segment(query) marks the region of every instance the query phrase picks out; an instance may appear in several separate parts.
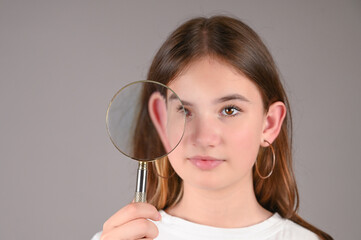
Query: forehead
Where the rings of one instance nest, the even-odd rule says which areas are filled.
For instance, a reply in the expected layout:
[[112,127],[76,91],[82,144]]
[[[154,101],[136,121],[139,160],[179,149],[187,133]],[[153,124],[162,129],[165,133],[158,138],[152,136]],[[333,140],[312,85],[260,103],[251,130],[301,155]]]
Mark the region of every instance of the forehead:
[[191,63],[172,81],[167,85],[183,100],[191,100],[193,101],[210,100],[232,94],[240,94],[244,96],[252,102],[262,102],[261,95],[256,85],[242,73],[226,62],[215,58],[205,57]]

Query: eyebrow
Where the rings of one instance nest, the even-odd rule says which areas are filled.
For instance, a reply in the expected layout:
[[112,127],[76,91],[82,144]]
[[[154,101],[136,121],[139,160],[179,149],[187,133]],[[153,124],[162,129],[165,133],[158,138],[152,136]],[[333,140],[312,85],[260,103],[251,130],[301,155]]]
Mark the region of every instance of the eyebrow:
[[247,98],[242,95],[238,94],[230,94],[232,95],[228,95],[215,100],[214,103],[220,103],[232,100],[237,100],[246,102],[250,102]]
[[178,96],[173,93],[172,93],[169,98],[169,102],[170,101],[174,100],[181,101],[181,103],[185,106],[189,106],[193,105],[189,102],[182,100],[180,100]]
[[[244,102],[250,102],[247,98],[242,95],[238,94],[231,94],[220,98],[213,101],[213,103],[218,104],[216,103],[221,103],[233,100],[238,100]],[[179,99],[173,92],[170,96],[169,100],[178,100],[179,102]],[[189,106],[193,105],[193,104],[183,100],[180,101],[185,105]]]

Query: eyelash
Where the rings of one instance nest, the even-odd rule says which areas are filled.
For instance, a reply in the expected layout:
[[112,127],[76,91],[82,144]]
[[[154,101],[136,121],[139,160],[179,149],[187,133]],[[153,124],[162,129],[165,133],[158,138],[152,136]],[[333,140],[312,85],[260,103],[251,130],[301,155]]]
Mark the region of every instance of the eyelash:
[[[234,105],[227,105],[229,106],[224,106],[226,107],[222,108],[221,114],[226,117],[234,117],[236,116],[241,112],[243,111],[238,107]],[[231,115],[223,114],[223,112],[227,109],[232,109],[237,111],[236,113]]]
[[[222,109],[220,114],[226,117],[234,117],[236,116],[241,112],[243,111],[238,107],[234,105],[228,105],[223,108]],[[189,117],[190,117],[191,112],[190,111],[190,110],[182,106],[178,106],[177,110],[178,112],[182,112],[184,111],[186,112],[186,116]],[[237,111],[237,113],[231,115],[223,114],[223,111],[227,109],[232,109]]]
[[187,118],[190,111],[186,108],[180,105],[180,106],[177,107],[177,111],[180,112],[181,112],[185,111],[186,113]]

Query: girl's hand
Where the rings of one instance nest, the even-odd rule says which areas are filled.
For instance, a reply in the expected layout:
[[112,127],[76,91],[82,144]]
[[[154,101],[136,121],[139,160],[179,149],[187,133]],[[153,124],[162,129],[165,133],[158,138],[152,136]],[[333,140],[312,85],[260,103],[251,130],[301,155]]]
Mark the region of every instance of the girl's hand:
[[140,239],[153,239],[158,236],[158,229],[155,224],[147,219],[157,221],[161,219],[160,213],[157,210],[153,205],[146,203],[130,203],[121,209],[112,216],[105,222],[103,226],[103,230],[101,235],[100,240],[120,240],[127,239],[131,240]]

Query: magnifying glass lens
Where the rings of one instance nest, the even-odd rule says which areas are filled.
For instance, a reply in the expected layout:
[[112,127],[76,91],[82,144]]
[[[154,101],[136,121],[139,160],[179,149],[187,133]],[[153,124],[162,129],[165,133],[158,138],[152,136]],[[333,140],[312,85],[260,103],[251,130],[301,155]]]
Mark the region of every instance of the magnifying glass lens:
[[123,154],[139,162],[135,195],[134,202],[146,202],[147,162],[156,160],[166,156],[176,148],[182,139],[184,132],[186,120],[186,114],[183,104],[175,92],[165,85],[160,83],[148,80],[132,82],[119,90],[112,99],[108,107],[106,118],[106,124],[108,133],[111,140],[115,147]]
[[152,161],[168,155],[180,142],[184,133],[185,121],[185,112],[181,101],[174,91],[168,87],[160,83],[148,80],[144,80],[130,83],[118,91],[114,96],[109,105],[106,118],[106,121],[108,133],[115,147],[121,152],[132,159],[140,161]]

